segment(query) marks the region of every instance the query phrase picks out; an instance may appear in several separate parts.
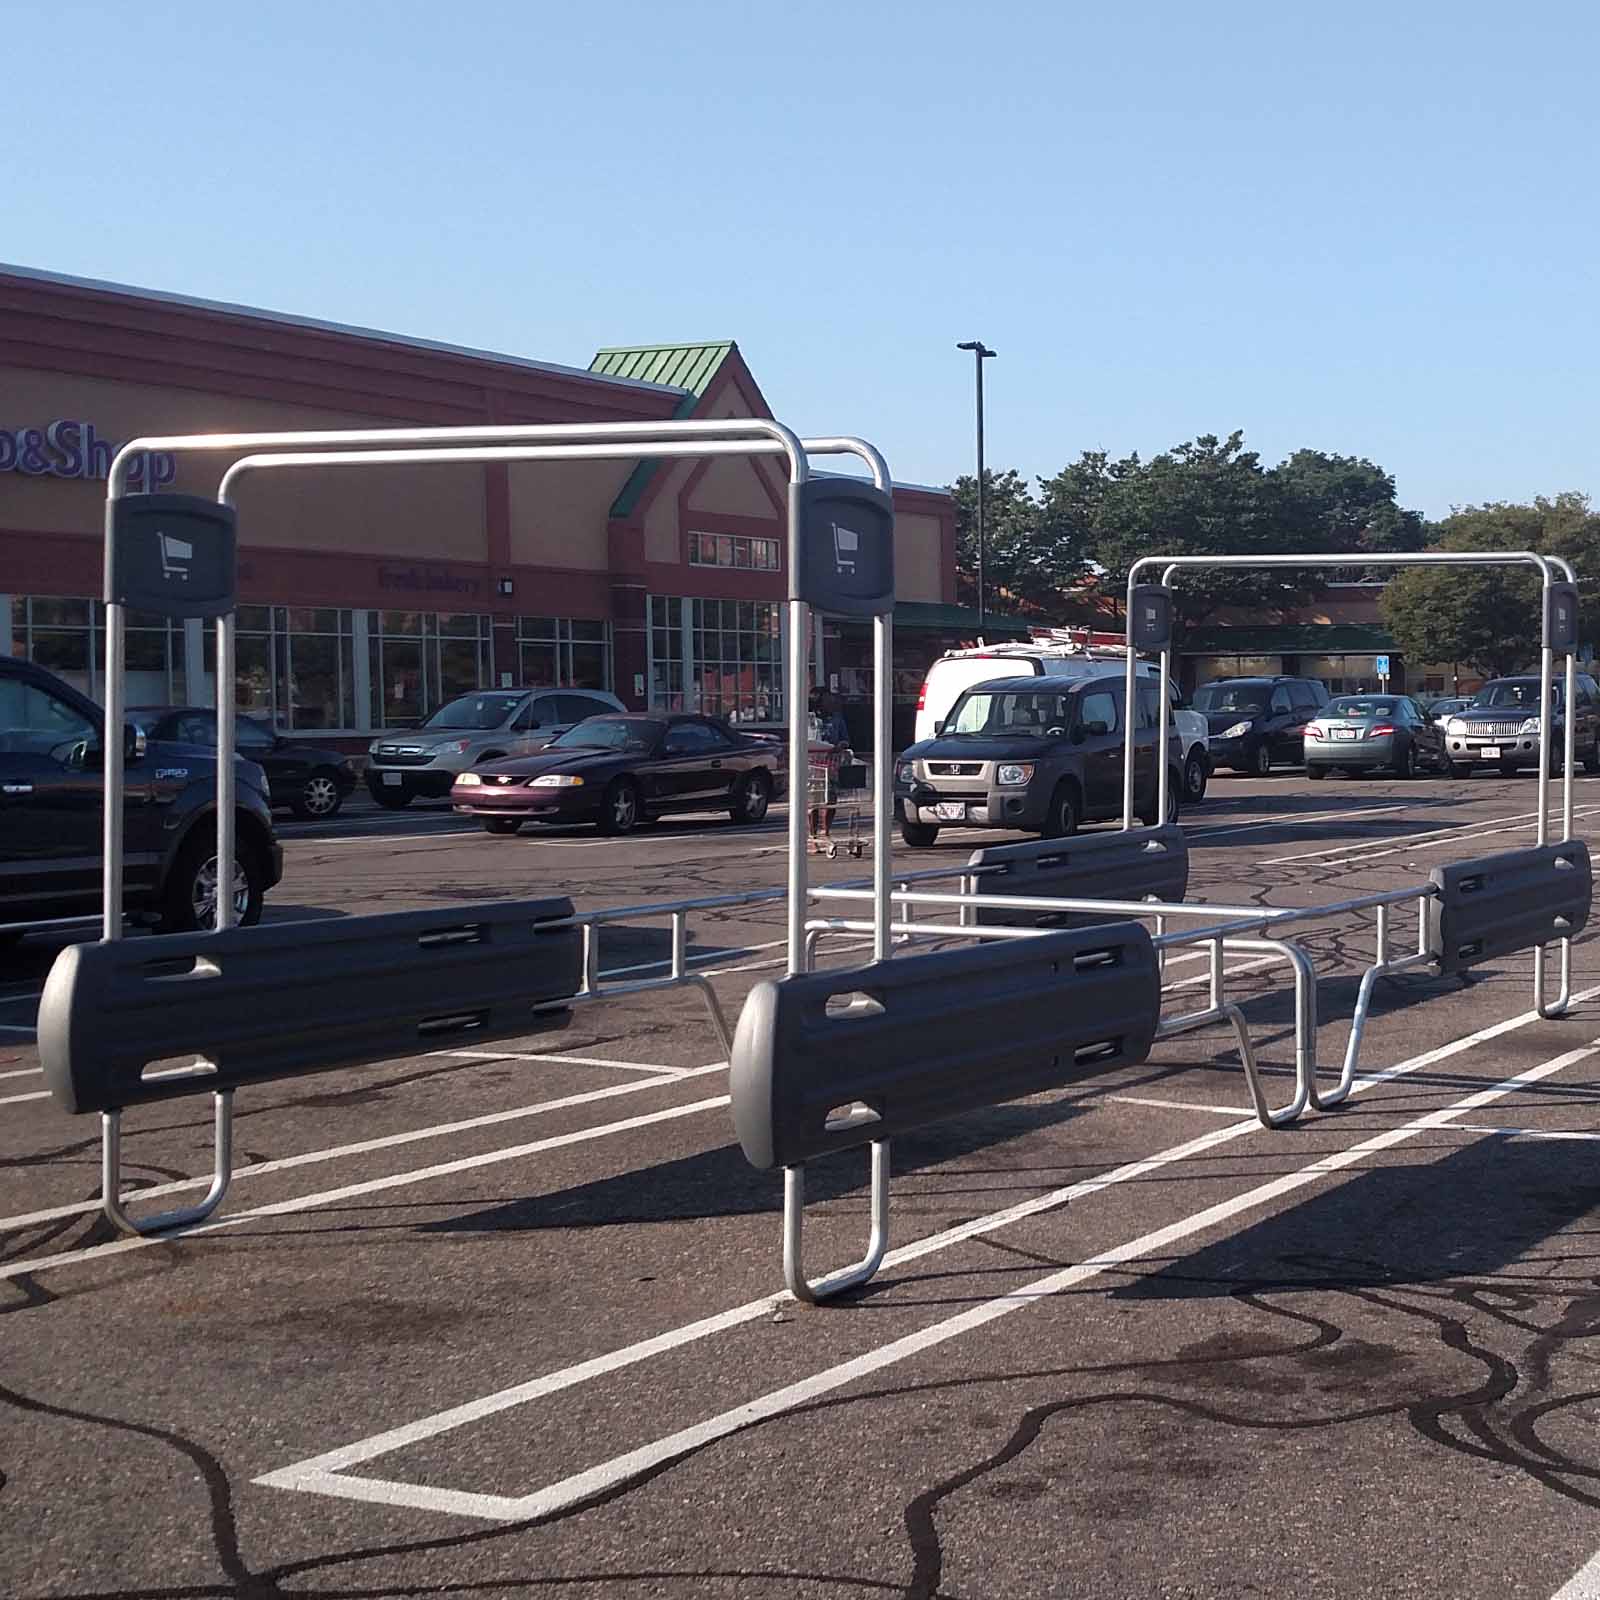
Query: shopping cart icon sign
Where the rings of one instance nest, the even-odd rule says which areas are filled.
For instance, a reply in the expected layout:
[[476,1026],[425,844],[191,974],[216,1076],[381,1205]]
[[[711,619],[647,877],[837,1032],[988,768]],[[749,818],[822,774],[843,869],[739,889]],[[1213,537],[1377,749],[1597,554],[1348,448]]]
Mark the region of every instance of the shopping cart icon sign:
[[160,563],[163,578],[168,581],[187,582],[190,576],[189,565],[194,556],[193,543],[164,533],[157,533],[160,556]]
[[861,535],[856,531],[836,523],[832,525],[836,573],[840,575],[855,575],[857,568],[857,558],[860,552]]

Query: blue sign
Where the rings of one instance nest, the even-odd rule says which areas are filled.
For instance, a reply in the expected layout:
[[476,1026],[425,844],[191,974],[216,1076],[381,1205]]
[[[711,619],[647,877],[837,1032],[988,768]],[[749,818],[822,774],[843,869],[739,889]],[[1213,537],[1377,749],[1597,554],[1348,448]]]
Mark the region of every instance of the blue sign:
[[1375,656],[1375,674],[1381,678],[1387,678],[1390,674],[1390,657],[1386,654]]

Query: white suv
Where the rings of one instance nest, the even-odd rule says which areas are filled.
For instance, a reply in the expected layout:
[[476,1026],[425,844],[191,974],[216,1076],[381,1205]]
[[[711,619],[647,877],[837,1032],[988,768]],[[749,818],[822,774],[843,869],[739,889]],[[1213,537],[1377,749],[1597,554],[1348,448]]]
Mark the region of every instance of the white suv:
[[532,753],[588,717],[626,711],[624,704],[606,691],[567,689],[481,690],[455,698],[436,710],[418,729],[382,735],[369,746],[368,789],[378,803],[390,809],[400,809],[417,797],[447,798],[458,774],[483,762]]

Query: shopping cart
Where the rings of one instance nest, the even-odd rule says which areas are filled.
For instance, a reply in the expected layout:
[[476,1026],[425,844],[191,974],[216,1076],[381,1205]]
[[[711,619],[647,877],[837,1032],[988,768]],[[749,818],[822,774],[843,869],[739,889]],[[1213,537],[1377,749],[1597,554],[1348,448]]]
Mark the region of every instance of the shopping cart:
[[808,828],[811,851],[836,859],[840,842],[821,833],[825,813],[841,809],[841,797],[852,797],[842,805],[848,830],[844,848],[852,858],[860,859],[865,852],[860,797],[868,787],[867,766],[854,759],[853,752],[814,745],[810,748],[808,764]]

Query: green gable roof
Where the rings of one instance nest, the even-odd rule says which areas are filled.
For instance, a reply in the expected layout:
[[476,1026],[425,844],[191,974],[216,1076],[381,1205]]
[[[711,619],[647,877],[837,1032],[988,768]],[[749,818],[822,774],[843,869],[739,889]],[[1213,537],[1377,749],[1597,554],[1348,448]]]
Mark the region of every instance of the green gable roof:
[[[588,369],[594,374],[653,383],[685,391],[674,412],[674,419],[687,419],[735,347],[733,340],[706,343],[607,348],[597,352]],[[645,458],[633,470],[611,508],[610,516],[621,518],[632,514],[660,461]]]

